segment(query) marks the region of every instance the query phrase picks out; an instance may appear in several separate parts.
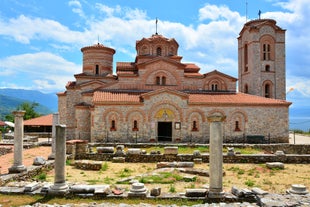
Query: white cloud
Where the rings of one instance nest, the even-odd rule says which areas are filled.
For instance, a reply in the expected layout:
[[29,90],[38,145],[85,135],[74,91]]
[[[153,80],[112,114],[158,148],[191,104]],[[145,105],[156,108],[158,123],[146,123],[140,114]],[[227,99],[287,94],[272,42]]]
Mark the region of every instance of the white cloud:
[[89,34],[87,30],[82,32],[77,31],[73,31],[56,21],[47,19],[37,18],[33,18],[22,15],[18,16],[20,17],[10,19],[7,21],[3,19],[0,19],[0,35],[4,35],[7,36],[12,37],[18,42],[25,44],[30,44],[32,40],[52,40],[60,42],[70,43],[73,44],[77,42],[85,43],[85,41],[90,34]]
[[300,93],[302,96],[310,98],[310,91],[309,78],[303,77],[296,77],[292,76],[294,77],[288,77],[287,82],[287,93],[291,87],[292,88],[295,90],[290,93],[292,93],[296,91]]
[[[56,90],[63,90],[68,80],[72,79],[74,74],[81,72],[81,66],[80,66],[68,61],[61,57],[51,53],[43,52],[38,53],[17,55],[8,57],[4,59],[0,59],[1,70],[7,71],[11,71],[11,73],[6,75],[7,78],[1,82],[1,87],[5,86],[17,84],[21,85],[22,82],[24,88],[38,89],[55,91]],[[6,74],[2,74],[3,77]]]

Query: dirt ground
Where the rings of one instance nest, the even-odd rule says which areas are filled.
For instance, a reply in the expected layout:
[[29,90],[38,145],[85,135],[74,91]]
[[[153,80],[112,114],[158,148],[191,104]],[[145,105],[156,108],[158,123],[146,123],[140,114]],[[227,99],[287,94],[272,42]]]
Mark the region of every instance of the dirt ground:
[[[51,147],[45,147],[41,146],[43,147],[36,147],[29,149],[25,149],[23,152],[23,163],[27,168],[27,166],[31,166],[33,163],[34,158],[38,156],[42,156],[43,158],[47,159],[48,157],[51,153]],[[12,167],[14,160],[14,152],[10,153],[0,156],[0,173],[3,174],[7,174],[8,172],[8,168]],[[12,145],[6,147],[12,147],[14,151],[14,147]]]
[[[271,170],[266,168],[265,164],[224,164],[225,175],[223,178],[223,186],[226,192],[230,191],[232,186],[243,188],[247,188],[258,187],[268,192],[283,193],[290,188],[292,184],[301,184],[310,187],[310,164],[285,164],[285,169],[275,169]],[[68,183],[91,184],[109,184],[110,186],[129,190],[131,184],[119,184],[116,182],[128,177],[133,178],[137,180],[141,180],[141,178],[155,175],[159,173],[156,169],[156,163],[141,163],[137,164],[133,163],[118,163],[106,162],[107,170],[95,171],[86,171],[77,169],[73,166],[66,166],[66,179]],[[196,176],[195,180],[190,182],[180,181],[175,181],[167,184],[151,183],[147,183],[145,184],[148,189],[155,187],[161,187],[162,192],[185,192],[185,188],[201,188],[209,183],[209,178],[204,176]],[[202,164],[195,164],[195,168],[207,170],[209,169],[208,163]],[[51,170],[47,175],[47,180],[53,182],[54,172]],[[186,176],[186,174],[174,172],[181,176]],[[176,179],[172,177],[169,179]]]
[[[226,174],[223,178],[223,185],[226,191],[230,191],[232,186],[252,188],[250,187],[259,187],[270,192],[282,193],[289,189],[292,184],[302,184],[309,188],[310,188],[310,164],[285,164],[285,170],[270,170],[266,168],[264,164],[224,164],[224,170]],[[132,176],[139,180],[145,174],[152,174],[156,167],[156,163],[141,163],[137,164],[129,163],[116,163],[106,162],[107,170],[95,171],[85,171],[77,169],[72,166],[66,166],[66,178],[69,183],[102,184],[109,184],[115,187],[120,187],[125,189],[129,189],[130,185],[126,184],[115,184],[121,179]],[[182,192],[186,188],[197,188],[201,187],[209,182],[209,177],[197,176],[197,179],[193,182],[187,182],[177,181],[170,184],[145,184],[148,188],[160,186],[164,192],[169,192],[174,188],[175,192]],[[29,149],[25,149],[23,153],[23,163],[26,167],[32,165],[33,159],[37,156],[43,156],[46,160],[51,153],[51,147],[37,147]],[[2,175],[8,173],[8,168],[13,165],[13,152],[0,157],[0,171]],[[310,144],[310,137],[295,135],[295,143],[298,144]],[[199,168],[209,170],[208,163],[201,164],[195,165],[195,168]],[[47,173],[47,180],[53,182],[54,171],[52,170]],[[291,136],[290,142],[294,140]]]

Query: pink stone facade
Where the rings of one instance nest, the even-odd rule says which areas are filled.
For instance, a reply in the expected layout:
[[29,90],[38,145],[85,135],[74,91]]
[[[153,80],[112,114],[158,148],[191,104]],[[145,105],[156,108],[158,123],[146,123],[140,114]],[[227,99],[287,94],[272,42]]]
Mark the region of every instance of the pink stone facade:
[[[185,143],[189,142],[202,143],[208,143],[210,138],[209,125],[207,117],[213,115],[219,115],[227,117],[224,123],[224,141],[235,142],[242,142],[247,135],[261,135],[270,138],[270,142],[288,142],[288,110],[290,103],[285,101],[285,42],[283,30],[276,32],[278,28],[272,20],[266,20],[261,27],[255,29],[253,36],[248,28],[251,22],[245,24],[239,38],[239,93],[236,89],[237,79],[216,70],[204,74],[200,74],[200,69],[195,63],[182,63],[182,56],[178,55],[178,43],[174,38],[170,39],[158,34],[136,41],[136,47],[137,55],[134,62],[117,62],[116,67],[116,74],[113,74],[113,57],[115,50],[99,44],[82,48],[83,58],[83,66],[82,73],[74,75],[76,81],[66,84],[66,91],[58,94],[60,123],[67,125],[67,139],[82,139],[94,142],[156,142]],[[268,72],[258,68],[259,77],[254,77],[254,68],[261,63],[269,65]],[[247,42],[248,71],[244,72],[243,66],[244,60],[244,42]],[[260,52],[259,35],[263,36],[260,40],[270,46],[263,46],[264,52]],[[244,91],[245,87],[240,85],[240,79],[242,84],[246,83],[248,88]],[[266,92],[273,95],[267,98]],[[257,19],[253,24],[262,21]]]

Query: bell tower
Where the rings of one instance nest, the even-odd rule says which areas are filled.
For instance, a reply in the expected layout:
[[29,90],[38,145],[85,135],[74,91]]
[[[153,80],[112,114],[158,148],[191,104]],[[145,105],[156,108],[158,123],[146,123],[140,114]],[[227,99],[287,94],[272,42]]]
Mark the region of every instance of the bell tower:
[[286,84],[285,77],[286,79],[285,60],[285,30],[276,25],[276,21],[271,19],[259,19],[250,21],[245,24],[240,33],[238,39],[238,70],[239,82],[238,86],[240,92],[261,96],[268,98],[280,99],[285,100],[286,98]]

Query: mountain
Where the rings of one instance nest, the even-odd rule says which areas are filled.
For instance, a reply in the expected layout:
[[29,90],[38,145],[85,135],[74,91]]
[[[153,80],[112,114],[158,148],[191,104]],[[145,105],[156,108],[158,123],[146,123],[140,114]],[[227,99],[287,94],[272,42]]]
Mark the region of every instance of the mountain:
[[56,112],[58,107],[57,102],[57,95],[55,94],[45,94],[41,92],[33,90],[14,89],[10,89],[6,88],[8,89],[0,89],[0,118],[2,118],[3,119],[5,115],[10,113],[18,107],[21,103],[26,102],[32,103],[34,102],[39,104],[39,106],[35,109],[38,113],[43,114],[47,114],[51,113]]

